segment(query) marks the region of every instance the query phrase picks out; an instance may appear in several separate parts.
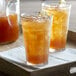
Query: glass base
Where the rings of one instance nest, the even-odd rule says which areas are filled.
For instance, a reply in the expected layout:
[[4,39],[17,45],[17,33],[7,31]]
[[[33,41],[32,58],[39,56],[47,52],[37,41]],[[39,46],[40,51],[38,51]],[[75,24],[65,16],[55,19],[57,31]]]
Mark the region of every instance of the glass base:
[[27,66],[28,65],[39,67],[42,67],[48,64],[48,62],[39,64],[34,64],[27,62]]
[[50,48],[49,51],[51,53],[60,52],[65,50],[65,48],[60,49],[56,49]]

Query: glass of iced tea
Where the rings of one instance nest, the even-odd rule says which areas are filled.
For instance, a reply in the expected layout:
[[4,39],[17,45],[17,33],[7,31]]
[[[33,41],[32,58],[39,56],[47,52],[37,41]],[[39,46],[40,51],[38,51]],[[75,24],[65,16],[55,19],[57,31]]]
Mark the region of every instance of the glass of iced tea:
[[50,29],[51,25],[49,24],[51,24],[51,20],[48,19],[50,18],[46,16],[42,16],[37,13],[34,14],[34,13],[31,15],[22,14],[21,18],[22,28],[23,32],[24,42],[25,45],[24,45],[26,53],[26,56],[27,64],[31,65],[40,66],[41,66],[48,63],[48,58],[50,43]]
[[52,3],[44,2],[46,3],[42,3],[42,14],[44,14],[49,15],[47,16],[53,15],[53,21],[51,29],[50,33],[51,31],[50,45],[50,52],[55,52],[60,51],[65,49],[67,37],[68,27],[69,20],[70,12],[71,5],[67,4],[61,4],[63,5],[56,3]]

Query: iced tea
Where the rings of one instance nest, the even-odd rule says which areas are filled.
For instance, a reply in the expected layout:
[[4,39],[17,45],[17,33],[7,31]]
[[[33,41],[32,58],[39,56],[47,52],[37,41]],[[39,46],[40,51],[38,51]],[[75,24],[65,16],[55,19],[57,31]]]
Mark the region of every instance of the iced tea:
[[67,36],[68,26],[69,12],[69,8],[70,10],[69,6],[60,7],[58,6],[51,6],[51,3],[50,5],[46,5],[48,6],[44,5],[42,7],[42,11],[46,13],[48,16],[53,15],[53,20],[51,32],[51,37],[50,44],[50,48],[57,50],[61,50],[65,48]]
[[48,54],[50,43],[50,26],[51,26],[48,18],[44,17],[34,16],[25,16],[27,17],[22,17],[22,24],[23,34],[25,46],[26,52],[27,61],[30,63],[35,64],[44,64],[48,62]]
[[[9,15],[9,17],[5,16],[1,16],[0,19],[0,44],[4,44],[15,41],[18,39],[19,33],[19,28],[17,20],[17,14],[13,14]],[[8,20],[8,18],[9,18],[9,19]]]

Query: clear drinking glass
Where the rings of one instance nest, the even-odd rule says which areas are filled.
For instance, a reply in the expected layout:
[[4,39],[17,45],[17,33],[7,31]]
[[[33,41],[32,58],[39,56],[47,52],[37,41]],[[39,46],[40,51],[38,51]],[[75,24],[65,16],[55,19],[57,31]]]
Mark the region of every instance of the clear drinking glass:
[[21,21],[23,34],[24,40],[24,44],[26,45],[24,45],[26,53],[26,56],[27,64],[31,65],[40,66],[41,66],[48,63],[48,58],[50,43],[50,34],[51,20],[49,20],[49,17],[43,17],[38,14],[34,13],[36,14],[33,13],[32,15],[28,15],[24,14],[21,16]]
[[50,45],[50,52],[55,52],[60,51],[65,49],[67,37],[68,29],[68,24],[69,26],[68,22],[69,24],[69,19],[70,13],[71,5],[67,4],[61,4],[63,5],[56,3],[51,3],[46,2],[42,3],[42,14],[49,15],[47,16],[53,15],[53,21],[51,29],[50,33],[51,31]]

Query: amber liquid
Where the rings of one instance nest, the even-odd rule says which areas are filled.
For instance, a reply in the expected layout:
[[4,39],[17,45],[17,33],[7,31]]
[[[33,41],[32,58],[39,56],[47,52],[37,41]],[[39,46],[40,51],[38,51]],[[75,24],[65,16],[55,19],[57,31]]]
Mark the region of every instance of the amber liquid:
[[19,27],[17,21],[17,15],[15,14],[11,14],[13,15],[9,15],[9,20],[11,21],[8,21],[8,18],[6,16],[0,17],[0,44],[4,44],[15,41],[17,40],[19,33]]
[[50,33],[49,35],[50,30],[49,32],[49,28],[50,24],[49,26],[49,21],[45,20],[36,21],[39,19],[35,18],[35,19],[31,17],[27,17],[29,18],[22,19],[22,26],[23,32],[24,40],[26,51],[27,60],[29,63],[36,64],[43,64],[47,62],[48,62],[48,56],[49,46],[50,42],[49,44],[50,36],[49,38]]
[[67,26],[68,20],[68,13],[66,9],[65,8],[61,8],[61,9],[57,7],[55,8],[46,8],[44,9],[47,14],[47,15],[51,16],[49,15],[53,15],[53,20],[51,32],[50,46],[50,48],[58,50],[63,49],[65,48],[67,36],[68,24]]

